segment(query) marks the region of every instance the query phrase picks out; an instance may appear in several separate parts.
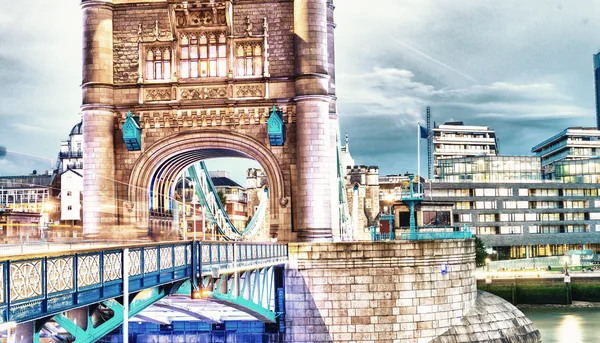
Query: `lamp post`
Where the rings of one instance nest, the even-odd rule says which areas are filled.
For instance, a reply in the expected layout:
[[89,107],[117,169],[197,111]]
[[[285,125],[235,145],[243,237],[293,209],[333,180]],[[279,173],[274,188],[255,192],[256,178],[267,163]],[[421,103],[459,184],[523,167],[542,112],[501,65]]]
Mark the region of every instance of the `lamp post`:
[[485,260],[485,264],[487,268],[487,272],[489,272],[489,267],[490,269],[489,265],[491,262],[491,260],[488,256]]
[[193,240],[196,241],[197,240],[196,223],[196,202],[197,204],[196,197],[196,183],[195,179],[192,183],[193,191],[192,197],[193,215],[193,232],[194,230],[193,236]]

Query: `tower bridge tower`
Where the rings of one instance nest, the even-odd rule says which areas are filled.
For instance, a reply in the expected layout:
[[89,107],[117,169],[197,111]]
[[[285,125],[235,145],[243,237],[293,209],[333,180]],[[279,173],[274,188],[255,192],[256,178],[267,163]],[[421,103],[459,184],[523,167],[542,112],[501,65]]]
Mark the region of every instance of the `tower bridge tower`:
[[[193,162],[214,157],[245,157],[257,160],[267,174],[270,194],[270,235],[284,241],[314,241],[332,239],[332,226],[338,225],[336,196],[332,196],[335,179],[335,140],[338,122],[336,110],[333,45],[333,0],[274,0],[266,1],[210,0],[182,1],[172,0],[81,0],[84,24],[83,44],[82,109],[84,120],[85,159],[84,196],[84,235],[110,235],[122,227],[148,227],[156,214],[169,217],[172,209],[170,193],[178,174]],[[123,143],[123,127],[129,111],[139,127],[139,148]],[[277,112],[283,121],[281,140],[275,145],[271,139],[267,119]]]

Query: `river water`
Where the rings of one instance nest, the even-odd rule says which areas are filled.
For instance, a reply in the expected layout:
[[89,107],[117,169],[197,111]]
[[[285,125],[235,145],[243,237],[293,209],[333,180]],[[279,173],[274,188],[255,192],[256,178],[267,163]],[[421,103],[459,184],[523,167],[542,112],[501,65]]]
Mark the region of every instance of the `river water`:
[[600,308],[525,308],[520,310],[531,320],[542,335],[542,343],[553,343],[557,342],[566,343],[596,343],[600,342]]

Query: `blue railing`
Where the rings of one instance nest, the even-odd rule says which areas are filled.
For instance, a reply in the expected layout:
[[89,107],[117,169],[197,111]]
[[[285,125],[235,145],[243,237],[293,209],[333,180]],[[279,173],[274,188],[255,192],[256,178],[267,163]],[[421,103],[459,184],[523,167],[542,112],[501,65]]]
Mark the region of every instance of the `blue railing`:
[[214,272],[213,268],[232,269],[269,264],[273,265],[282,264],[287,261],[287,244],[257,243],[192,242],[187,241],[140,244],[128,246],[116,246],[76,251],[50,252],[34,255],[23,255],[0,257],[0,322],[24,322],[53,315],[75,308],[122,296],[123,288],[124,249],[128,248],[129,266],[129,292],[135,292],[157,286],[174,283],[188,279],[197,273],[204,274]]
[[287,245],[283,244],[243,243],[210,242],[200,244],[201,270],[202,275],[212,273],[214,268],[221,270],[225,270],[265,264],[283,263],[287,261],[288,252]]
[[[461,227],[457,226],[437,227],[439,226],[418,226],[416,232],[402,231],[397,235],[394,229],[389,233],[377,233],[375,227],[371,227],[371,235],[372,241],[399,240],[434,240],[457,239],[468,239],[472,238],[472,233],[468,226]],[[406,228],[402,228],[399,230],[407,230]]]

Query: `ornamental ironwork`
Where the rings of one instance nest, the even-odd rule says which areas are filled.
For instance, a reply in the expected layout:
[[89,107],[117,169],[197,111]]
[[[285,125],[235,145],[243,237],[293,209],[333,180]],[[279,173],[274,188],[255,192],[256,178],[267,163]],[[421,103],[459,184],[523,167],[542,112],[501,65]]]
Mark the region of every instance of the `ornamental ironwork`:
[[158,248],[148,248],[144,249],[144,273],[148,273],[155,272],[158,270],[157,249]]
[[175,266],[177,267],[185,265],[186,261],[185,256],[186,251],[186,247],[184,246],[177,246],[174,248],[175,252],[175,260],[174,258]]
[[130,250],[129,253],[129,275],[131,276],[140,275],[141,273],[141,251],[142,250],[139,249],[135,250]]
[[14,302],[15,301],[37,297],[42,295],[42,260],[31,260],[33,261],[19,262],[15,262],[10,265],[10,277],[11,281],[10,294],[10,301]]
[[78,270],[77,281],[78,287],[83,287],[98,284],[100,283],[100,254],[95,254],[91,255],[78,256]]
[[114,253],[108,253],[104,254],[104,264],[103,262],[104,280],[105,282],[120,279],[122,276],[122,252],[116,252]]
[[211,260],[210,255],[210,251],[211,247],[208,245],[203,245],[201,246],[202,250],[202,263],[210,263]]
[[173,266],[173,260],[172,251],[171,247],[161,247],[160,250],[160,269],[162,270],[171,269]]
[[73,266],[74,258],[71,256],[69,257],[52,258],[47,260],[47,284],[48,290],[46,291],[50,294],[58,292],[70,290],[74,288],[73,284],[74,280],[73,275]]

